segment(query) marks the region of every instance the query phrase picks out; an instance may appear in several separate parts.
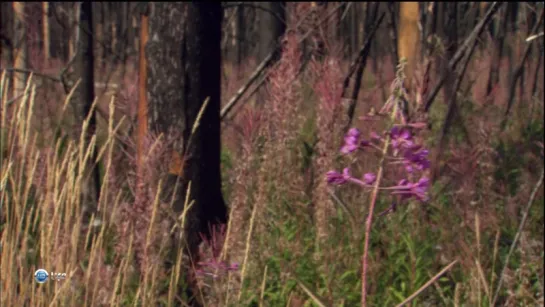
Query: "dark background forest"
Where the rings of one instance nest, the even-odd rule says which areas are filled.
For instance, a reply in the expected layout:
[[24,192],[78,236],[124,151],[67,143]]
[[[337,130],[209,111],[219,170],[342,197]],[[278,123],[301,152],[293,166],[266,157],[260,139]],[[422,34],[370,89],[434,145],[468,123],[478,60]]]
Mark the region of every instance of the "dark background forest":
[[[419,306],[543,306],[544,204],[543,188],[544,32],[542,2],[164,2],[1,2],[0,7],[0,302],[1,306]],[[68,274],[66,280],[36,284],[33,273],[39,268]]]

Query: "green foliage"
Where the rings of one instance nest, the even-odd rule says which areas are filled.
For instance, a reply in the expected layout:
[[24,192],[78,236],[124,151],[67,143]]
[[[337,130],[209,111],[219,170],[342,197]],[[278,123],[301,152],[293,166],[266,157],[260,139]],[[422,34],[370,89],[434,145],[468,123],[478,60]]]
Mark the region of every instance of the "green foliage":
[[517,192],[519,188],[520,182],[522,159],[519,149],[512,143],[508,143],[500,140],[495,149],[497,153],[497,157],[496,161],[497,165],[494,175],[496,181],[506,186],[509,195],[514,196]]
[[535,119],[531,120],[525,125],[521,128],[522,141],[529,146],[530,151],[535,155],[539,156],[540,148],[537,144],[537,142],[543,142],[544,136],[544,129],[543,120],[538,120]]
[[220,158],[221,171],[222,181],[222,191],[225,199],[228,199],[231,194],[231,186],[229,183],[229,174],[233,167],[233,161],[232,154],[230,150],[224,147],[221,151]]

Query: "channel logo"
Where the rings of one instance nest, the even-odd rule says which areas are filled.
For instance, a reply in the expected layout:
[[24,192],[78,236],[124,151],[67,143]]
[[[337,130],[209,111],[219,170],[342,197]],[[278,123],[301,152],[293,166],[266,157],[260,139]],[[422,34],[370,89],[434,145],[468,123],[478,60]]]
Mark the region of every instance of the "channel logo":
[[46,270],[42,269],[37,269],[34,275],[34,277],[36,282],[41,284],[46,282],[49,278],[49,274]]

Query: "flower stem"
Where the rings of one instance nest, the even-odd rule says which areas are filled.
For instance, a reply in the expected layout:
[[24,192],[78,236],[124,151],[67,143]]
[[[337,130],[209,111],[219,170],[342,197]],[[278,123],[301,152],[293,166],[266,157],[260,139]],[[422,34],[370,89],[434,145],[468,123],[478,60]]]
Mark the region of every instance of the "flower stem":
[[[382,156],[379,165],[379,167],[371,196],[371,200],[369,208],[369,213],[366,221],[365,230],[364,247],[364,251],[362,259],[362,290],[361,306],[366,307],[367,301],[367,284],[368,264],[369,242],[374,210],[383,172],[383,167],[384,163],[387,153],[390,142],[390,135],[388,134],[384,143],[382,151]],[[393,126],[395,119],[395,115],[397,111],[397,103],[395,103],[393,108],[391,126]]]

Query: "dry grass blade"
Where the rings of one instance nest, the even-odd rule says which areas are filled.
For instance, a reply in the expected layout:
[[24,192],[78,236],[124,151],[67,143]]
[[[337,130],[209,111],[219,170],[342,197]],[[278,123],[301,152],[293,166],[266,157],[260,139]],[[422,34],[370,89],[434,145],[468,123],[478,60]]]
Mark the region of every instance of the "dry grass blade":
[[533,190],[530,197],[525,209],[524,214],[514,239],[511,245],[507,256],[505,260],[505,263],[499,276],[498,283],[491,305],[494,306],[498,298],[502,285],[504,274],[508,266],[510,258],[513,253],[517,243],[521,235],[523,229],[526,223],[529,213],[531,207],[534,202],[535,197],[538,191],[543,183],[545,170],[542,170],[540,177]]
[[304,292],[312,298],[313,302],[319,306],[320,307],[327,307],[327,306],[321,298],[307,287],[304,283],[297,279],[296,280],[297,284],[302,288]]
[[438,273],[421,287],[414,293],[402,302],[396,306],[399,307],[404,306],[412,301],[426,289],[436,281],[445,273],[451,269],[458,261],[459,260],[455,260]]

